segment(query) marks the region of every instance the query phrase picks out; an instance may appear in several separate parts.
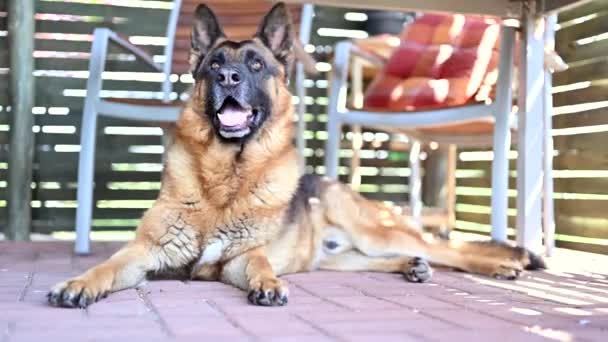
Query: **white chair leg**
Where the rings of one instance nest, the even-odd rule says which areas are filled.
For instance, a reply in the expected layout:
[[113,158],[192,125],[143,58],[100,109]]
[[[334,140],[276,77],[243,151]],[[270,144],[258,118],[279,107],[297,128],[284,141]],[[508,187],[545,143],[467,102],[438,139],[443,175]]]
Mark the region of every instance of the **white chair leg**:
[[360,152],[362,148],[363,143],[362,136],[362,129],[360,125],[353,125],[351,130],[352,132],[352,146],[351,169],[351,186],[355,191],[359,188],[361,184],[360,161]]
[[85,99],[81,128],[81,150],[79,156],[77,199],[76,228],[75,253],[80,254],[86,254],[90,253],[90,238],[93,204],[94,174],[94,166],[96,135],[97,116],[98,116],[96,105],[102,86],[102,75],[105,65],[108,43],[108,30],[104,29],[97,29],[94,33],[94,38],[92,46],[89,68],[89,78],[87,82],[87,95]]
[[326,144],[325,157],[325,175],[332,179],[338,179],[339,155],[339,148],[341,137],[341,125],[340,118],[338,113],[330,113],[327,125],[327,129],[328,137]]
[[412,140],[409,157],[409,161],[411,173],[409,178],[410,200],[411,213],[412,213],[411,221],[417,228],[421,229],[422,227],[421,221],[422,207],[421,193],[422,187],[420,156],[421,143],[417,140]]
[[[351,187],[356,190],[361,186],[360,162],[360,153],[363,144],[362,131],[362,127],[359,125],[351,125],[352,139],[352,147],[351,170]],[[351,62],[351,94],[350,98],[351,104],[354,108],[362,109],[363,105],[364,94],[363,93],[363,66],[360,59],[354,57]]]
[[456,203],[456,180],[457,158],[457,145],[448,145],[448,162],[446,180],[446,189],[447,187],[446,195],[447,227],[449,233],[454,229],[455,225],[456,217],[455,209]]
[[515,28],[503,26],[502,30],[501,39],[499,69],[499,77],[497,85],[497,97],[494,109],[495,123],[493,139],[493,150],[494,156],[492,164],[492,171],[491,222],[492,230],[491,235],[493,240],[503,242],[507,240],[508,211],[508,190],[509,168],[508,153],[510,149],[511,141],[511,133],[510,129],[512,104],[512,78],[513,60],[515,40]]
[[[304,117],[306,110],[306,89],[304,85],[306,76],[304,70],[304,66],[302,62],[298,62],[296,66],[296,96],[298,97],[299,101],[297,108],[298,121],[297,122],[296,144],[300,160],[300,172],[305,173],[306,160],[305,156],[306,142],[304,135],[306,129],[306,125]],[[310,4],[305,4],[302,9],[302,13],[299,37],[302,46],[306,46],[309,42],[314,14],[313,10],[314,6]]]
[[333,66],[331,74],[331,85],[329,91],[328,118],[327,128],[328,138],[326,143],[325,158],[325,173],[327,177],[334,179],[338,179],[339,153],[339,148],[341,136],[341,125],[342,127],[341,115],[344,111],[346,107],[347,66],[349,58],[350,46],[350,42],[344,41],[336,44]]
[[306,107],[306,90],[304,84],[305,78],[304,67],[301,62],[296,65],[296,96],[298,97],[299,101],[297,108],[296,142],[299,159],[300,172],[304,173],[306,162],[305,152],[306,146],[305,136],[306,124],[304,118]]
[[518,118],[517,198],[517,244],[536,253],[542,253],[542,228],[541,224],[542,198],[542,187],[543,123],[543,94],[544,68],[544,44],[543,37],[538,35],[537,30],[540,23],[536,14],[525,10],[522,22],[522,37],[520,41],[519,88],[518,99],[520,112]]

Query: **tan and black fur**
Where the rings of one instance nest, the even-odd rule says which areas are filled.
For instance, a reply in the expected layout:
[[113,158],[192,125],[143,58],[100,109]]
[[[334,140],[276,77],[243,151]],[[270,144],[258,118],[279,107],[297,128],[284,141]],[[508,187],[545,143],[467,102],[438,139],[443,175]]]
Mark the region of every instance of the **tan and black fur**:
[[[85,307],[112,292],[136,286],[150,273],[187,269],[194,279],[218,280],[248,291],[250,303],[261,305],[284,305],[287,301],[288,289],[277,276],[289,273],[317,270],[403,272],[409,281],[427,281],[432,272],[425,260],[488,276],[515,278],[522,269],[542,267],[542,261],[524,250],[496,244],[453,242],[425,238],[403,218],[379,203],[365,199],[342,184],[314,176],[298,177],[296,152],[292,145],[293,133],[291,95],[287,88],[287,78],[293,59],[292,31],[285,7],[280,3],[269,12],[252,40],[238,43],[227,40],[211,11],[205,5],[197,8],[192,38],[191,66],[196,81],[191,98],[181,114],[166,152],[161,191],[154,205],[143,216],[134,240],[106,261],[81,275],[53,286],[48,296],[49,302],[56,306]],[[245,126],[234,129],[217,118],[229,101],[231,108],[250,112]]]

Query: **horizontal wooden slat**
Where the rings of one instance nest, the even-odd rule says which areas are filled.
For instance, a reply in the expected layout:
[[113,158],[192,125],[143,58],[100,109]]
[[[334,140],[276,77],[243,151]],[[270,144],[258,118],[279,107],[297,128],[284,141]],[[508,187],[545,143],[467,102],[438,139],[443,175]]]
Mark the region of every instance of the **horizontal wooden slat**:
[[579,151],[571,151],[562,153],[554,159],[554,168],[557,169],[586,170],[608,170],[608,153],[600,151],[581,150]]
[[608,54],[608,40],[605,39],[582,45],[578,45],[573,42],[560,42],[560,44],[556,45],[556,50],[561,57],[568,63],[586,60],[599,56],[604,56]]
[[166,34],[166,25],[162,23],[167,21],[168,13],[161,13],[157,14],[149,14],[150,17],[145,20],[137,20],[137,18],[126,18],[117,22],[106,20],[99,22],[65,21],[36,20],[36,33],[54,33],[89,34],[92,34],[95,28],[101,27],[108,28],[123,35],[130,36],[147,36],[164,37]]
[[[100,148],[107,149],[114,148],[116,152],[123,151],[126,153],[128,148],[131,146],[152,145],[162,145],[161,136],[138,136],[116,135],[104,135],[97,140]],[[38,133],[35,136],[35,140],[38,145],[79,145],[80,141],[80,134],[60,134]],[[0,141],[9,136],[8,132],[0,132]]]
[[[94,197],[96,201],[103,200],[153,200],[157,198],[159,191],[157,190],[110,190],[102,188],[103,189],[95,189]],[[72,201],[76,200],[76,189],[40,189],[38,190],[33,190],[32,195],[36,200],[43,201]],[[0,195],[4,190],[0,189]]]
[[608,132],[601,132],[597,133],[581,134],[576,135],[564,136],[560,136],[554,137],[554,145],[556,149],[562,150],[575,149],[590,150],[594,150],[599,152],[603,152],[607,149],[605,145],[608,138]]
[[588,60],[584,63],[578,63],[574,65],[571,64],[569,69],[554,74],[553,78],[554,86],[562,85],[580,82],[599,80],[608,78],[608,56],[599,56]]
[[[558,178],[554,179],[554,191],[557,192],[568,193],[591,194],[597,194],[608,195],[608,178],[595,177],[593,178]],[[585,202],[582,199],[581,202]]]
[[[485,178],[462,178],[457,180],[457,185],[459,186],[468,187],[491,188],[491,178],[487,177]],[[509,179],[509,186],[511,189],[515,188],[516,184],[516,179],[512,177],[510,178]]]
[[[456,215],[458,221],[459,220],[484,224],[490,224],[491,220],[491,215],[483,213],[477,213],[458,211]],[[515,227],[516,223],[516,219],[515,216],[508,216],[508,227]]]
[[[40,220],[65,221],[66,218],[70,219],[75,217],[76,209],[74,208],[32,208],[32,218],[36,220]],[[126,208],[128,209],[120,208],[103,209],[97,208],[94,211],[93,218],[112,219],[139,219],[147,208],[136,209]]]
[[[80,71],[87,71],[89,67],[89,58],[66,58],[55,57],[51,58],[35,58],[35,70],[57,70]],[[143,62],[132,60],[134,61],[129,61],[107,60],[105,71],[137,72],[157,72],[151,67]]]
[[558,93],[553,95],[554,106],[557,107],[583,103],[603,101],[607,99],[608,89],[608,83],[598,85],[593,85],[587,88],[564,92]]
[[608,124],[608,107],[593,110],[585,111],[569,114],[555,116],[553,119],[553,128],[556,129],[574,127],[578,127],[599,125],[603,125]]
[[[489,207],[491,204],[491,198],[488,196],[483,196],[461,195],[457,195],[456,202],[457,203],[476,205]],[[516,199],[513,197],[509,197],[508,203],[510,208],[516,208]]]
[[592,14],[593,14],[606,9],[606,4],[604,0],[595,0],[585,4],[563,12],[558,15],[558,21],[561,23],[575,19]]
[[[56,39],[35,39],[35,51],[50,51],[73,52],[77,52],[90,53],[91,49],[91,41],[80,41]],[[143,46],[139,45],[138,47],[151,55],[162,55],[164,52],[164,46],[147,45]],[[128,52],[110,43],[109,55],[120,53],[123,54],[129,54]],[[0,39],[0,47],[2,47],[2,43]]]
[[595,12],[596,17],[578,24],[567,27],[556,32],[556,41],[565,42],[572,42],[579,39],[591,37],[608,31],[608,10],[599,12]]
[[555,210],[558,215],[597,218],[606,218],[606,211],[608,207],[608,201],[604,200],[576,200],[555,200]]
[[[72,2],[58,2],[36,1],[36,9],[38,13],[57,14],[66,14],[82,16],[100,16],[110,18],[114,17],[123,18],[149,18],[158,17],[163,15],[168,18],[170,10],[166,9],[138,7],[130,7],[113,4],[106,4],[99,2],[84,3]],[[164,23],[157,23],[162,27]]]
[[608,239],[608,220],[579,217],[574,218],[563,215],[558,215],[556,218],[556,224],[558,228],[557,233],[575,236],[591,237],[601,239]]
[[589,244],[580,243],[564,241],[556,241],[556,246],[562,248],[568,249],[579,250],[592,253],[608,254],[608,246]]
[[[161,178],[161,172],[155,172],[123,171],[111,171],[107,169],[95,169],[95,182],[102,184],[106,184],[110,182],[159,182]],[[44,182],[75,183],[77,180],[77,170],[73,167],[69,168],[53,168],[35,169],[33,173],[35,182]],[[6,170],[0,170],[0,179],[6,179],[7,174]]]

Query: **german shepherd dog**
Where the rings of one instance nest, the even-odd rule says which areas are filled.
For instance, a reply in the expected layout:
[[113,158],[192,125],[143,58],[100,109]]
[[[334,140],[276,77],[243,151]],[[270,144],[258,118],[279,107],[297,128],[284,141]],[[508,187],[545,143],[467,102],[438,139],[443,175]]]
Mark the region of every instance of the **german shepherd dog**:
[[543,260],[523,249],[498,244],[445,241],[426,238],[404,218],[378,202],[366,199],[343,184],[315,176],[299,176],[296,152],[292,144],[293,132],[291,95],[287,86],[294,55],[294,36],[286,7],[279,3],[265,16],[252,40],[236,42],[227,39],[215,16],[208,7],[201,5],[196,9],[192,35],[190,63],[195,82],[191,98],[181,113],[175,128],[174,136],[166,151],[161,191],[153,207],[145,212],[134,239],[108,260],[76,277],[55,285],[47,295],[51,305],[67,307],[85,307],[115,291],[135,287],[150,274],[180,269],[187,270],[192,279],[218,280],[245,290],[252,304],[267,306],[285,305],[288,300],[288,290],[278,275],[316,270],[402,272],[408,281],[423,282],[431,277],[431,269],[426,260],[465,271],[500,278],[515,279],[522,270],[544,267]]

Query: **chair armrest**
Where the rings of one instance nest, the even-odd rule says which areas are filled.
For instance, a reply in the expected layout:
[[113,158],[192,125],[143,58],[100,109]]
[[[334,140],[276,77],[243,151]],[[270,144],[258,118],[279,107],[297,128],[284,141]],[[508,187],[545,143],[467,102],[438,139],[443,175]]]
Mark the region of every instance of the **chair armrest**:
[[375,67],[382,67],[387,62],[381,56],[377,55],[363,49],[354,43],[351,47],[351,57],[360,58],[369,63]]
[[163,67],[157,63],[154,62],[153,57],[144,50],[136,46],[129,42],[127,38],[109,29],[105,28],[97,28],[94,32],[100,31],[104,32],[107,36],[110,43],[111,42],[125,50],[135,55],[135,57],[144,62],[155,70],[161,72],[163,71]]
[[358,39],[353,41],[354,48],[353,53],[371,63],[375,66],[380,66],[384,65],[394,50],[394,49],[398,47],[400,43],[400,39],[397,35],[384,34],[364,39]]

